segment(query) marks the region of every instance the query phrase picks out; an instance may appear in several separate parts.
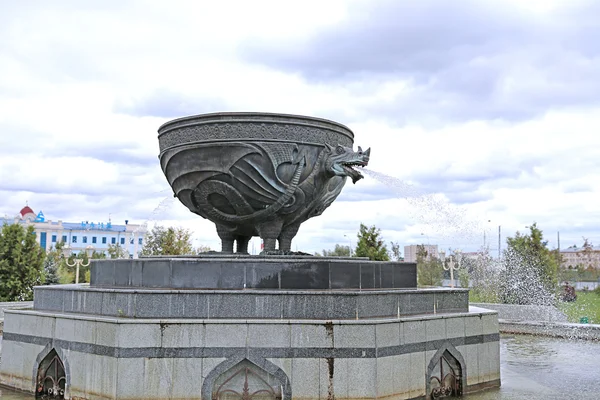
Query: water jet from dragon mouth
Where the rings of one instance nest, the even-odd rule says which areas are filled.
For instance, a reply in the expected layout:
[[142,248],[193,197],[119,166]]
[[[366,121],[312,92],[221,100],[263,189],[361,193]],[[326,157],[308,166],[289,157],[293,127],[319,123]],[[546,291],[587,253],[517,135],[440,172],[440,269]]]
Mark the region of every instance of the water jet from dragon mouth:
[[410,215],[414,221],[427,225],[431,230],[436,232],[436,236],[441,239],[469,241],[478,238],[482,228],[482,217],[475,215],[463,206],[457,206],[450,203],[444,195],[426,192],[417,186],[406,182],[400,179],[368,168],[362,169],[366,175],[390,189],[397,198],[405,199],[411,208]]

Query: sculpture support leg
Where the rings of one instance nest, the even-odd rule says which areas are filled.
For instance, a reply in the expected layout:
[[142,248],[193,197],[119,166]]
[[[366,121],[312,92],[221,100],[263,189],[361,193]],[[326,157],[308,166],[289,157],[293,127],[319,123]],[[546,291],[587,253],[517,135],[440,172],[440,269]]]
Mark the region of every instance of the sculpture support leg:
[[222,248],[221,253],[233,253],[234,241],[236,237],[228,228],[222,225],[216,225],[217,232],[222,242]]
[[251,238],[252,237],[242,236],[237,236],[236,243],[237,244],[236,248],[236,252],[239,253],[248,253],[248,244]]
[[276,243],[277,239],[281,233],[282,221],[276,220],[266,222],[262,223],[258,226],[258,231],[260,236],[264,243],[264,248],[263,252],[274,252],[276,249]]
[[280,251],[285,252],[291,252],[291,244],[292,240],[296,235],[299,229],[300,224],[287,225],[289,226],[284,227],[278,239],[279,241],[279,247]]

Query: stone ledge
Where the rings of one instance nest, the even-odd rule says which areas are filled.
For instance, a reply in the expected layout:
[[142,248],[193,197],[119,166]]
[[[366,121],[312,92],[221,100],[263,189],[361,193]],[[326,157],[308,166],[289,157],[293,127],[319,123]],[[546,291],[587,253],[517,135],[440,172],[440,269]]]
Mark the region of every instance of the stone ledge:
[[501,333],[516,334],[526,334],[570,339],[593,340],[600,341],[600,325],[594,324],[557,323],[541,322],[529,322],[499,319],[499,329]]
[[567,316],[557,308],[552,306],[526,305],[491,303],[471,303],[472,306],[481,307],[498,311],[499,317],[500,319],[520,321],[543,321],[550,322],[567,323]]
[[288,291],[234,290],[225,291],[177,290],[101,289],[76,285],[57,285],[52,287],[42,286],[35,288],[34,310],[38,310],[134,318],[249,319],[314,319],[318,320],[347,319],[368,319],[428,314],[438,314],[468,311],[468,291],[463,289],[383,290],[379,291],[368,290],[342,291]]

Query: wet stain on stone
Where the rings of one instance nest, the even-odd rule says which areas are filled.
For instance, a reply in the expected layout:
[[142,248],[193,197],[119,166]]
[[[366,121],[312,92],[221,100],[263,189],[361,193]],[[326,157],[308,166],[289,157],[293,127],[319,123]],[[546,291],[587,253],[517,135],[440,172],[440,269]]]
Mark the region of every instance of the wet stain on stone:
[[325,327],[327,336],[332,339],[332,344],[333,342],[334,333],[333,330],[333,324],[331,321],[327,321],[324,325]]
[[164,336],[164,332],[169,325],[170,324],[164,323],[160,323],[159,326],[160,326],[161,338],[161,345]]
[[335,400],[334,387],[334,358],[330,357],[331,358],[326,358],[326,359],[328,366],[328,395],[327,399],[330,400]]

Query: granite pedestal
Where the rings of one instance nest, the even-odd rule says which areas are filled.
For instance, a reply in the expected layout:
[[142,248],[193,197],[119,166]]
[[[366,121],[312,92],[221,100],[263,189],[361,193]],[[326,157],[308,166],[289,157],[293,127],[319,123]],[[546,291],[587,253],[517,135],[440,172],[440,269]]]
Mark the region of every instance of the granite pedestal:
[[[35,287],[34,310],[6,310],[0,384],[31,392],[35,391],[40,378],[40,369],[48,364],[50,358],[59,359],[64,370],[64,399],[223,399],[226,393],[255,394],[262,399],[338,399],[379,398],[402,399],[424,398],[448,390],[465,393],[500,384],[498,320],[496,312],[468,307],[468,291],[461,289],[416,289],[415,265],[408,263],[374,263],[364,260],[299,258],[276,263],[257,257],[245,257],[235,260],[216,257],[211,259],[167,258],[97,262],[92,267],[91,285],[64,285]],[[180,276],[196,271],[196,286]],[[268,282],[277,288],[257,288],[259,282]],[[283,279],[291,271],[296,271],[295,279]],[[305,288],[297,288],[302,279],[306,281]],[[294,281],[294,288],[285,283]],[[399,281],[403,287],[394,287]]]

